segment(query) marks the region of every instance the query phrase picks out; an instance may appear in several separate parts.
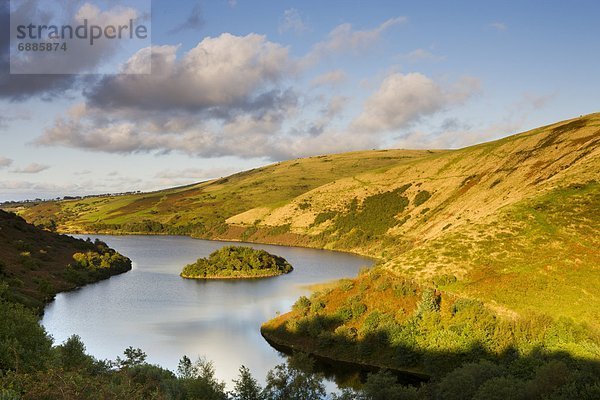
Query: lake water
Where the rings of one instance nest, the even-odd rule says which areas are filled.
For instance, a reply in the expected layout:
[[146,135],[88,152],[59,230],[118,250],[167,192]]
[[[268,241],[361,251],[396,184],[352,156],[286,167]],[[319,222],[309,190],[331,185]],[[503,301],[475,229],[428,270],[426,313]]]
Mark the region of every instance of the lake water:
[[97,237],[132,260],[134,266],[131,271],[74,291],[57,295],[55,301],[46,307],[42,323],[58,344],[74,334],[81,336],[89,353],[100,359],[115,359],[129,346],[141,348],[148,356],[148,361],[175,371],[179,360],[184,354],[194,360],[201,355],[214,362],[218,378],[229,383],[237,376],[240,365],[246,365],[259,381],[263,383],[267,371],[285,359],[262,338],[259,329],[262,323],[282,312],[288,311],[299,296],[311,293],[303,286],[356,275],[361,267],[372,265],[372,260],[347,254],[320,250],[268,245],[244,244],[285,257],[295,269],[290,274],[260,280],[222,281],[183,280],[179,275],[183,266],[224,246],[233,243],[199,240],[185,237],[163,236],[118,236],[96,235],[92,239]]

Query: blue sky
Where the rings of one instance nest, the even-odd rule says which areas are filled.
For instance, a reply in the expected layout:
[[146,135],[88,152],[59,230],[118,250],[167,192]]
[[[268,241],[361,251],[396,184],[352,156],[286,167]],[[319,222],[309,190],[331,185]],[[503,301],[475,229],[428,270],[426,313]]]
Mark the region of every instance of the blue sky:
[[[153,0],[151,18],[153,64],[151,75],[10,76],[4,61],[0,65],[0,200],[154,189],[200,181],[284,159],[351,150],[378,148],[455,148],[478,143],[575,116],[600,111],[597,92],[600,85],[600,28],[597,22],[600,3],[593,1],[420,1],[251,1],[247,0],[177,1]],[[101,9],[114,16],[123,11],[112,1]],[[76,0],[55,0],[80,10],[87,2]],[[100,71],[104,58],[88,55]],[[0,40],[5,57],[7,37]],[[124,4],[135,9],[137,0]]]

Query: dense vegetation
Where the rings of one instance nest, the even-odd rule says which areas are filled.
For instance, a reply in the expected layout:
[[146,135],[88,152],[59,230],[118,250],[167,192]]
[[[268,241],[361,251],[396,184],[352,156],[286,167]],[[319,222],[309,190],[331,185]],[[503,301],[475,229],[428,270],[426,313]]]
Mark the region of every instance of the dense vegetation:
[[263,336],[277,344],[335,359],[429,375],[432,380],[419,389],[405,389],[414,392],[411,396],[384,397],[380,398],[503,399],[594,399],[600,397],[600,332],[588,325],[579,324],[568,318],[555,320],[541,314],[512,317],[500,317],[479,301],[462,298],[422,286],[378,268],[364,273],[358,279],[342,281],[337,287],[299,299],[291,312],[267,323],[262,327]]
[[226,246],[210,254],[208,258],[200,258],[194,263],[185,266],[180,275],[185,278],[204,279],[229,279],[252,278],[271,277],[291,272],[293,268],[285,259],[279,256],[273,255],[263,250],[259,250],[244,246]]
[[94,282],[131,269],[131,261],[113,250],[101,241],[86,241],[36,228],[14,214],[0,211],[0,280],[8,283],[8,290],[4,297],[41,310],[44,304],[53,298],[56,293]]

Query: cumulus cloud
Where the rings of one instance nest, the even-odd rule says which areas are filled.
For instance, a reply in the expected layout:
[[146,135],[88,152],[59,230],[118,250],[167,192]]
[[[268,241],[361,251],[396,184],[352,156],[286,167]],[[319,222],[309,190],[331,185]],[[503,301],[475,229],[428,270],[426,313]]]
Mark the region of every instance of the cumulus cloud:
[[[254,34],[236,36],[226,33],[214,38],[205,38],[197,46],[177,59],[177,46],[160,46],[152,49],[153,67],[151,75],[121,75],[104,77],[100,83],[86,92],[86,101],[73,107],[64,116],[57,118],[53,126],[48,127],[35,142],[40,145],[56,145],[118,153],[179,151],[206,157],[235,154],[244,157],[264,156],[270,137],[280,131],[285,119],[296,112],[298,97],[294,91],[284,86],[289,77],[291,60],[287,48],[266,40],[265,36]],[[136,68],[136,55],[123,68]]]
[[199,30],[204,26],[204,22],[202,10],[200,3],[196,3],[190,12],[186,20],[172,29],[167,33],[171,34],[175,34],[180,33],[184,31],[191,30]]
[[36,174],[46,170],[50,168],[50,166],[40,164],[36,163],[32,163],[24,167],[14,169],[10,172],[16,173],[31,174]]
[[[252,106],[254,101],[262,101],[266,99],[254,97],[260,88],[277,82],[286,75],[290,68],[290,61],[287,48],[275,43],[267,41],[264,35],[252,34],[244,36],[236,36],[225,33],[215,38],[207,37],[182,57],[177,59],[178,46],[161,46],[143,50],[139,53],[152,51],[152,74],[147,76],[128,75],[124,74],[106,77],[87,94],[92,105],[153,110],[205,110],[215,107],[237,107]],[[123,67],[126,72],[136,68],[138,53]]]
[[517,132],[522,126],[522,120],[509,118],[502,121],[487,125],[477,126],[473,126],[453,118],[443,120],[438,128],[427,131],[417,130],[410,131],[395,138],[393,142],[393,147],[398,148],[423,149],[456,149],[496,139],[503,136]]
[[377,91],[366,100],[362,112],[352,123],[352,129],[356,132],[376,133],[396,130],[407,127],[425,117],[432,115],[449,107],[463,102],[478,90],[479,82],[472,78],[465,78],[448,88],[444,87],[430,78],[420,73],[412,73],[404,74],[396,72],[391,74],[384,79]]
[[13,162],[13,160],[9,158],[1,156],[0,157],[0,169],[3,168],[10,166]]
[[340,84],[346,80],[346,74],[342,69],[337,69],[325,73],[318,76],[314,78],[311,82],[311,86],[334,86]]
[[306,66],[311,65],[323,58],[332,55],[340,53],[363,51],[377,41],[378,41],[383,32],[394,26],[403,24],[408,21],[407,17],[402,16],[394,18],[388,19],[377,27],[370,30],[354,30],[350,23],[346,23],[339,25],[331,31],[325,40],[314,45],[310,52],[306,55],[302,61],[302,65]]
[[297,9],[292,8],[284,11],[283,17],[280,21],[278,29],[280,34],[291,31],[297,34],[301,34],[308,31],[308,27]]
[[[92,80],[93,76],[84,77],[77,75],[83,72],[94,72],[102,65],[111,61],[120,48],[118,41],[98,40],[92,47],[84,40],[68,40],[69,53],[77,56],[58,56],[52,52],[38,52],[33,59],[29,57],[15,58],[12,61],[13,72],[18,70],[19,74],[11,74],[10,41],[10,10],[8,0],[0,3],[0,97],[15,101],[24,101],[31,97],[41,95],[45,99],[53,98]],[[108,24],[115,25],[126,23],[131,19],[141,18],[137,11],[131,8],[116,6],[104,11],[89,3],[76,7],[81,2],[66,0],[58,2],[48,9],[48,3],[40,0],[30,0],[16,3],[13,15],[14,21],[37,21],[41,23],[56,24],[58,16],[54,9],[62,9],[67,16],[60,24],[67,22],[75,26],[87,19],[90,24],[104,25]]]
[[[96,85],[91,85],[84,95],[83,101],[60,116],[35,141],[36,145],[69,147],[93,151],[126,154],[141,152],[159,154],[175,152],[202,157],[232,156],[276,160],[325,153],[378,147],[388,139],[391,131],[410,127],[417,121],[465,101],[476,91],[478,83],[475,79],[465,79],[453,84],[439,83],[421,74],[390,74],[366,101],[361,113],[353,119],[346,115],[351,100],[345,96],[302,93],[291,87],[304,59],[292,59],[287,48],[258,34],[239,36],[226,33],[219,36],[205,38],[189,51],[179,54],[179,47],[167,45],[143,49],[122,66],[125,72],[138,69],[138,56],[143,53],[152,54],[152,74],[106,76]],[[350,51],[367,47],[390,27],[404,22],[405,18],[394,18],[369,31],[356,31],[346,24],[333,30],[327,40],[314,48],[335,51]],[[332,70],[313,79],[312,85],[335,85],[346,78],[343,70]],[[172,177],[163,177],[157,179],[179,179]]]
[[345,96],[333,96],[318,110],[317,115],[314,119],[297,123],[291,130],[292,136],[298,138],[302,138],[306,133],[312,137],[323,137],[323,136],[336,118],[342,114],[349,100],[349,98]]

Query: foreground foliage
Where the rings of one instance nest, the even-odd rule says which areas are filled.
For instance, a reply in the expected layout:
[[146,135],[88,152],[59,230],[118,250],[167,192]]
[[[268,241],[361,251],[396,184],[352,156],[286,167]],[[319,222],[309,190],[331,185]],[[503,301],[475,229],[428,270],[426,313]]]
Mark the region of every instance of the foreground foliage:
[[405,386],[398,384],[395,375],[385,371],[369,375],[361,390],[345,389],[341,393],[326,395],[323,376],[315,371],[313,361],[307,356],[297,352],[286,364],[278,365],[267,374],[265,387],[261,386],[246,367],[242,366],[231,391],[226,390],[225,383],[217,379],[211,362],[201,358],[194,362],[185,356],[181,359],[176,373],[147,363],[144,351],[130,347],[124,351],[124,357],[114,361],[98,360],[86,354],[84,345],[78,336],[73,336],[59,346],[51,346],[51,340],[38,323],[35,314],[23,306],[1,300],[0,315],[5,323],[0,326],[0,399],[134,399],[258,400],[315,400],[327,398],[339,400],[451,399],[597,399],[600,395],[599,369],[597,364],[574,359],[565,354],[532,354],[526,357],[513,353],[509,362],[484,360],[469,362],[420,386]]
[[[554,319],[541,314],[501,316],[479,301],[459,297],[419,285],[380,268],[364,273],[356,280],[343,280],[337,287],[299,299],[291,312],[266,323],[262,329],[263,335],[277,345],[311,352],[323,357],[429,375],[432,381],[418,390],[414,389],[368,397],[385,399],[404,398],[478,399],[509,398],[521,399],[550,398],[597,398],[600,394],[600,335],[594,326],[577,323],[567,318]],[[370,386],[366,385],[363,390],[367,394]]]

